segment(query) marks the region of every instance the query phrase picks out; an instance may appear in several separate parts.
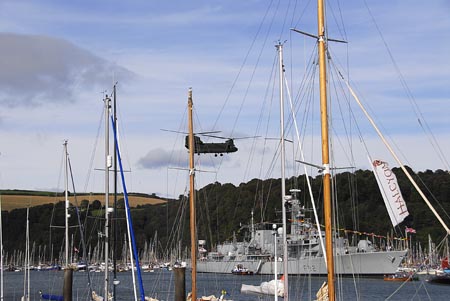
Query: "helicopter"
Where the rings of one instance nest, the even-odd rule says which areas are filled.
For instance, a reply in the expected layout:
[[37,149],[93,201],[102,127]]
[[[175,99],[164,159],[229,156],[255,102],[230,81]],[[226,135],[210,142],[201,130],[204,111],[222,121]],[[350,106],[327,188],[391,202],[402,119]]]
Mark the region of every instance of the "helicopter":
[[[194,135],[194,153],[198,154],[207,153],[212,153],[216,156],[218,155],[223,156],[224,153],[232,153],[238,151],[238,149],[235,145],[233,139],[225,138],[217,136],[206,135],[217,138],[226,139],[225,142],[219,143],[207,143],[203,142],[199,136]],[[185,147],[189,150],[189,136],[185,136]]]
[[[217,157],[218,155],[223,156],[224,153],[233,153],[238,151],[238,149],[234,143],[234,140],[241,139],[258,138],[259,136],[240,137],[236,137],[232,138],[212,135],[210,134],[216,133],[220,133],[220,131],[211,131],[207,132],[198,132],[193,134],[194,138],[194,154],[213,154]],[[204,136],[226,140],[223,142],[217,142],[213,143],[207,142],[203,142],[199,136]],[[185,147],[189,150],[189,134],[185,138]],[[161,129],[162,131],[173,132],[178,133],[187,134],[189,133],[177,131],[165,129]]]

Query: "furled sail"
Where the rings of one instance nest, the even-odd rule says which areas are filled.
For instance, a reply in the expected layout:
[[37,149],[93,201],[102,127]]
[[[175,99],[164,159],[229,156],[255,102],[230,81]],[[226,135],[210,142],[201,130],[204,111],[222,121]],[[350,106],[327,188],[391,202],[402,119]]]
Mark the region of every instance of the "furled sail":
[[[277,291],[277,295],[281,297],[285,296],[284,295],[284,287],[283,280],[272,280],[268,282],[262,282],[261,285],[257,286],[244,284],[241,285],[241,293],[245,294],[266,295],[275,295],[275,291]],[[276,286],[275,281],[277,281],[277,285]]]
[[388,163],[380,160],[374,160],[372,163],[373,171],[384,200],[389,216],[394,227],[403,221],[409,214],[405,201],[402,196],[399,185],[398,185],[396,176],[389,167]]

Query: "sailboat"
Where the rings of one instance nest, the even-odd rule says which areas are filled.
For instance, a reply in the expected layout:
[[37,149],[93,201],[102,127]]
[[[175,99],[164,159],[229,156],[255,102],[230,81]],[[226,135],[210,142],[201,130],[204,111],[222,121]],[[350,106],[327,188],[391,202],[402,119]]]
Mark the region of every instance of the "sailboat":
[[[193,115],[193,109],[192,88],[190,88],[188,92],[188,135],[189,157],[189,201],[190,223],[191,256],[191,260],[190,264],[191,270],[191,291],[188,295],[187,300],[197,300],[197,260],[198,248],[197,244],[196,219],[195,190],[195,183],[194,144]],[[203,300],[210,300],[214,301],[218,300],[225,301],[226,291],[222,291],[222,295],[217,299],[214,295],[200,298]]]
[[434,274],[431,274],[426,277],[426,281],[429,283],[436,284],[441,284],[450,285],[450,271],[449,262],[450,254],[448,242],[448,237],[446,237],[444,241],[445,241],[445,246],[444,257],[441,261],[441,269],[437,270],[434,271]]
[[[109,198],[108,194],[109,192],[109,169],[112,165],[112,160],[109,154],[109,119],[111,122],[114,138],[115,160],[115,171],[117,171],[117,164],[120,168],[120,173],[124,197],[127,231],[129,239],[130,259],[131,259],[134,300],[156,300],[145,295],[139,260],[134,233],[132,226],[132,220],[128,198],[128,194],[121,157],[120,147],[118,139],[118,131],[115,105],[116,101],[114,101],[114,114],[110,114],[111,109],[109,97],[105,97],[105,134],[106,138],[105,145],[105,155],[106,159],[105,168],[105,211],[106,217],[113,210],[107,210]],[[108,295],[108,299],[116,298],[116,295],[110,296],[108,292],[108,253],[105,252],[106,271],[105,272],[105,295]],[[96,301],[100,301],[105,298],[97,295],[95,295],[93,291],[92,299]],[[137,280],[139,288],[139,296],[136,288],[135,269],[137,273]],[[113,286],[117,285],[119,283],[114,273],[114,277]],[[114,99],[116,99],[116,86],[114,86]],[[105,224],[105,233],[109,230],[106,226],[108,221]],[[106,241],[105,243],[105,251],[107,248]],[[117,188],[115,183],[115,185],[115,191]]]
[[[327,275],[327,289],[333,301],[335,296],[334,279],[334,274],[347,275],[375,275],[381,277],[387,274],[394,274],[407,253],[405,248],[397,250],[389,249],[384,250],[378,249],[374,242],[368,239],[361,239],[355,244],[351,244],[347,238],[338,235],[338,227],[332,225],[333,212],[338,210],[331,207],[331,186],[333,166],[330,162],[330,156],[328,130],[327,92],[326,63],[326,43],[331,40],[326,35],[324,16],[324,2],[319,0],[319,33],[313,36],[317,41],[319,52],[320,85],[322,140],[322,165],[318,166],[322,170],[325,214],[325,233],[321,234],[321,226],[314,222],[307,216],[308,211],[294,190],[289,196],[286,192],[282,192],[282,198],[287,200],[291,209],[291,229],[290,234],[283,234],[277,244],[284,245],[284,240],[289,247],[287,256],[274,256],[278,251],[273,240],[273,231],[270,225],[254,225],[252,217],[250,229],[251,238],[246,241],[234,241],[227,243],[219,244],[214,251],[205,253],[201,260],[197,262],[195,268],[200,272],[221,273],[230,274],[234,266],[242,265],[255,273],[271,275],[277,270],[290,274],[313,275]],[[321,239],[325,239],[326,243],[322,244]],[[284,224],[283,229],[288,229]]]
[[68,189],[69,167],[69,158],[67,146],[69,141],[65,140],[63,144],[64,150],[64,167],[65,195],[64,193],[65,199],[64,203],[65,205],[65,233],[64,264],[65,262],[64,271],[64,278],[63,295],[58,295],[43,293],[40,290],[40,298],[44,300],[61,300],[72,301],[72,287],[73,269],[70,264],[69,255],[69,207],[70,205],[68,195]]
[[[110,172],[114,163],[114,184],[115,200],[117,197],[117,174],[120,170],[120,175],[124,198],[127,232],[125,240],[128,245],[131,263],[131,269],[133,293],[133,300],[156,300],[145,296],[135,238],[132,226],[132,220],[122,162],[118,137],[118,133],[116,113],[116,84],[113,88],[114,98],[114,112],[112,112],[111,99],[107,94],[103,100],[104,104],[103,109],[105,138],[104,145],[104,164],[105,210],[105,221],[103,229],[99,236],[103,237],[103,254],[99,254],[101,249],[100,242],[96,248],[97,252],[96,257],[99,258],[103,257],[103,262],[100,269],[94,271],[103,272],[103,290],[89,290],[89,298],[94,301],[116,300],[116,286],[121,283],[117,278],[116,271],[117,267],[115,256],[112,260],[112,266],[113,270],[112,279],[110,274],[111,262],[110,256],[112,251],[110,247],[111,221],[111,214],[116,211],[109,205],[110,193]],[[114,140],[114,159],[110,152],[110,125],[112,129]],[[117,241],[117,228],[114,226],[114,230],[115,241]],[[116,257],[117,247],[113,252]],[[116,212],[113,217],[117,218]]]
[[[328,264],[335,266],[335,272],[341,275],[360,275],[381,277],[387,274],[394,274],[397,270],[406,254],[407,249],[395,250],[385,250],[377,249],[369,239],[360,239],[356,245],[351,245],[348,239],[337,235],[337,231],[329,229],[327,234],[327,221],[325,225],[325,234],[321,230],[317,216],[313,220],[308,214],[309,210],[299,200],[299,189],[292,189],[288,195],[285,186],[284,163],[284,151],[283,88],[285,80],[282,54],[283,44],[278,44],[280,85],[280,108],[281,132],[280,136],[281,152],[280,156],[282,169],[281,186],[283,218],[282,233],[279,237],[278,245],[283,247],[281,259],[274,258],[275,244],[271,238],[273,234],[272,226],[266,224],[255,226],[252,217],[251,224],[251,237],[249,241],[235,242],[230,242],[218,245],[216,251],[207,253],[203,259],[197,263],[199,272],[220,273],[230,273],[230,266],[244,266],[254,273],[272,275],[276,269],[292,275],[328,275]],[[331,169],[329,159],[324,161],[322,168],[323,172],[324,189],[324,197],[328,198]],[[286,206],[290,206],[289,227],[286,222]],[[331,209],[325,206],[325,215],[329,214]],[[285,274],[284,286],[288,287],[287,275]],[[324,145],[324,152],[328,153],[328,145]],[[334,246],[333,252],[329,253],[331,248],[330,243]],[[330,258],[337,263],[327,262]],[[328,137],[324,137],[322,141],[328,141]],[[324,243],[328,235],[329,241]],[[326,95],[320,96],[326,99]],[[322,157],[328,157],[325,153]],[[321,78],[321,82],[326,80]],[[326,102],[322,100],[322,105]],[[290,232],[286,231],[290,227]]]
[[[326,58],[326,47],[327,40],[325,22],[325,4],[323,0],[318,0],[318,37],[317,35],[319,58],[320,103],[321,113],[322,137],[322,155],[324,171],[323,183],[324,195],[324,208],[325,229],[327,262],[327,296],[330,301],[334,301],[336,298],[334,255],[336,251],[333,244],[332,217],[331,194],[331,186],[329,164],[329,157],[328,116],[327,105],[328,101],[327,97]],[[419,187],[383,135],[360,101],[356,94],[347,81],[346,85],[349,91],[389,151],[412,184],[449,235],[450,230],[442,219],[430,203],[427,198]]]
[[[331,199],[332,185],[332,172],[333,168],[330,162],[330,150],[328,101],[327,90],[327,43],[334,40],[327,38],[325,24],[324,1],[318,0],[318,35],[312,35],[296,30],[295,31],[317,39],[319,72],[321,127],[322,165],[318,166],[321,171],[324,209],[325,233],[321,234],[320,225],[307,218],[307,211],[294,192],[288,196],[284,190],[282,194],[283,202],[282,209],[285,210],[285,199],[291,207],[291,229],[290,234],[283,233],[281,241],[288,246],[287,251],[282,258],[274,257],[276,244],[270,242],[273,232],[270,228],[254,227],[252,218],[250,241],[231,242],[218,245],[216,251],[207,253],[198,264],[198,270],[203,272],[220,273],[230,273],[230,266],[243,265],[256,273],[265,274],[273,274],[277,269],[290,274],[313,275],[327,275],[326,289],[329,300],[335,300],[336,295],[335,282],[335,274],[346,275],[373,275],[382,276],[386,274],[394,274],[407,253],[407,249],[394,250],[390,249],[382,250],[376,248],[373,242],[368,239],[362,239],[355,245],[350,245],[346,238],[338,236],[338,231],[333,224],[333,215],[336,210],[332,205]],[[393,152],[386,140],[362,106],[350,85],[345,82],[349,91],[371,123],[388,149],[418,192],[425,198],[404,166]],[[448,233],[448,229],[429,203],[425,201],[441,223]],[[283,231],[287,227],[283,221]],[[284,71],[280,68],[280,75]],[[324,239],[325,243],[320,242]],[[285,215],[283,211],[283,220]]]
[[26,248],[25,252],[24,273],[24,282],[23,295],[21,299],[21,301],[29,301],[30,299],[30,260],[29,239],[29,207],[27,207],[26,224]]

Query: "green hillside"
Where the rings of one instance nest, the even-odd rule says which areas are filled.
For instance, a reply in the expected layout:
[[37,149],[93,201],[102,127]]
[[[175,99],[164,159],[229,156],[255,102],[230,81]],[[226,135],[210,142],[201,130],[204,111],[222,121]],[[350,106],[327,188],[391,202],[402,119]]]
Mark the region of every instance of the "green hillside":
[[[415,228],[417,232],[413,239],[425,243],[429,233],[435,242],[439,242],[445,235],[445,231],[400,170],[393,168],[407,204],[410,215],[401,225],[393,229],[372,171],[358,170],[354,173],[344,172],[333,177],[333,190],[338,192],[335,200],[336,216],[340,229],[352,230],[345,234],[352,242],[351,231],[356,231],[379,234],[384,236],[389,233],[401,238],[406,226]],[[212,183],[197,191],[196,196],[198,235],[199,239],[206,239],[208,249],[220,242],[245,236],[244,226],[250,223],[252,210],[255,222],[281,222],[281,187],[279,179],[258,180],[254,179],[238,186],[231,184]],[[137,204],[131,211],[138,248],[142,251],[146,245],[157,237],[158,254],[168,254],[181,247],[181,253],[189,243],[189,217],[187,196],[180,196],[178,200],[168,200],[158,204]],[[63,241],[63,229],[51,227],[49,224],[63,226],[64,207],[62,202],[31,207],[30,212],[30,234],[36,246],[50,250],[52,244],[56,256]],[[450,209],[450,173],[441,170],[431,171],[418,172],[414,177],[449,226],[450,220],[448,213]],[[25,224],[26,208],[2,211],[4,238],[5,251],[10,253],[16,250],[25,250]],[[80,201],[79,213],[88,247],[91,251],[102,239],[98,233],[103,231],[103,220],[104,212],[100,201]],[[300,196],[301,202],[307,208],[311,207],[304,175],[286,180],[287,191],[294,188],[303,190]],[[114,225],[118,230],[118,252],[121,252],[126,229],[124,217],[123,203],[120,203]],[[311,178],[313,192],[319,212],[322,217],[322,177]],[[76,248],[81,249],[79,228],[70,228]],[[77,224],[77,215],[75,209],[71,209],[70,224]]]

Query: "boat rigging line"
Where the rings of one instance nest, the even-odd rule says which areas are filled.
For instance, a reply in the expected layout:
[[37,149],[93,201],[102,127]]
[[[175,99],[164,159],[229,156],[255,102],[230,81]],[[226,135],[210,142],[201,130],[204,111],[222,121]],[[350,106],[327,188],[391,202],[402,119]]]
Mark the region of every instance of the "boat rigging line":
[[[132,224],[132,219],[129,205],[128,194],[125,181],[122,163],[119,145],[117,138],[117,130],[113,116],[111,116],[111,119],[114,136],[114,140],[115,148],[117,152],[117,157],[120,169],[120,172],[123,189],[124,195],[124,200],[126,208],[127,226],[129,237],[131,241],[130,248],[134,257],[137,263],[135,264],[138,277],[141,301],[145,301],[145,296],[140,267],[139,261],[139,257],[137,253],[136,240],[135,242],[134,232],[131,226]],[[135,300],[137,300],[136,287],[134,276],[134,265],[132,265],[133,284]],[[130,256],[132,264],[133,264],[133,256]],[[105,268],[108,269],[108,264]]]
[[341,73],[339,73],[342,79],[345,83],[351,94],[363,112],[366,117],[373,127],[386,147],[399,165],[409,180],[416,190],[420,195],[429,208],[441,224],[448,234],[450,234],[450,230],[442,219],[439,214],[434,208],[420,188],[412,177],[408,170],[407,170],[402,162],[377,126],[372,118],[369,114],[348,82]]

